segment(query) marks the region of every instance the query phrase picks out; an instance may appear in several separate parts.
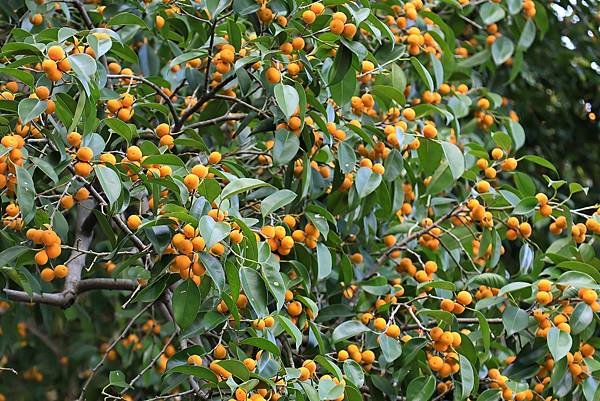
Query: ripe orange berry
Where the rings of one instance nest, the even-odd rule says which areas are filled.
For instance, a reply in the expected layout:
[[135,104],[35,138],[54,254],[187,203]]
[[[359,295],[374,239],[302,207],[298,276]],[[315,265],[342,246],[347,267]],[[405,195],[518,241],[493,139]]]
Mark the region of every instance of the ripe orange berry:
[[189,191],[192,191],[197,189],[199,185],[199,179],[197,175],[193,174],[190,174],[186,175],[183,182]]
[[76,132],[70,132],[67,136],[67,141],[69,144],[70,145],[74,147],[79,147],[81,144],[82,139],[81,134],[80,134]]
[[290,316],[294,317],[299,316],[302,312],[302,304],[298,301],[291,301],[287,306],[287,310],[290,315]]
[[54,273],[56,277],[61,279],[67,277],[69,271],[67,266],[63,264],[59,264],[61,265],[57,265],[54,269]]
[[82,177],[87,177],[91,172],[93,168],[92,167],[89,163],[85,162],[78,162],[74,164],[74,169],[76,173],[76,174]]
[[588,289],[584,291],[583,292],[581,297],[584,302],[589,305],[593,304],[598,298],[596,291],[589,289]]
[[47,100],[50,95],[50,90],[45,86],[40,86],[35,89],[35,93],[37,97],[41,100]]
[[140,161],[142,158],[142,152],[140,148],[136,146],[132,146],[128,147],[126,152],[127,158],[130,161]]
[[227,355],[227,351],[226,347],[219,343],[215,348],[213,352],[214,357],[217,359],[224,359]]
[[141,218],[137,215],[132,215],[127,218],[127,226],[132,230],[137,230],[142,223],[142,222]]
[[72,195],[64,195],[60,200],[60,206],[65,209],[69,209],[74,206],[75,202],[75,201]]
[[92,160],[93,156],[93,152],[91,148],[87,147],[80,147],[77,152],[77,159],[83,162],[89,162]]
[[211,164],[215,164],[220,162],[222,157],[220,153],[215,151],[213,152],[211,152],[209,156],[208,161]]
[[552,282],[546,279],[543,279],[539,281],[537,285],[539,291],[543,291],[548,292],[550,291],[552,286]]
[[489,182],[483,180],[476,183],[475,188],[479,193],[485,193],[489,191],[490,190],[490,186]]
[[48,256],[45,250],[40,250],[35,254],[34,259],[37,264],[41,266],[46,264],[47,262],[48,264]]
[[45,268],[41,271],[40,275],[41,279],[46,282],[51,282],[55,277],[55,271],[50,268]]
[[311,24],[316,20],[316,16],[314,11],[310,10],[307,10],[303,12],[302,17],[303,22],[310,25]]
[[65,53],[62,47],[58,45],[52,45],[48,50],[48,56],[51,60],[55,61],[59,61],[65,58]]
[[536,296],[536,301],[542,305],[546,305],[552,302],[553,297],[551,293],[549,292],[543,291],[539,291]]
[[400,330],[399,326],[395,324],[391,324],[386,330],[385,334],[390,337],[394,338],[398,338],[400,335]]
[[279,83],[281,80],[281,73],[277,69],[273,67],[269,67],[266,72],[265,74],[266,78],[269,83],[274,84]]
[[203,360],[202,362],[202,358],[199,355],[193,354],[188,357],[187,362],[188,364],[198,366],[202,366]]
[[471,294],[466,291],[462,291],[457,294],[457,298],[456,299],[459,304],[466,306],[471,304],[473,300]]

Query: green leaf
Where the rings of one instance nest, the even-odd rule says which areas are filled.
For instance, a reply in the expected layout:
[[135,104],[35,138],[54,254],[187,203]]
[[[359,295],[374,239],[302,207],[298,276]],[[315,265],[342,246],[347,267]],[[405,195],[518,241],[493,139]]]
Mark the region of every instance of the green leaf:
[[332,66],[329,73],[329,85],[331,86],[335,85],[343,80],[347,79],[347,73],[349,72],[352,62],[353,55],[351,51],[345,45],[341,45],[338,49]]
[[453,178],[456,180],[460,178],[464,172],[465,167],[464,156],[461,150],[455,145],[449,142],[442,141],[441,144],[446,158],[449,164],[450,169],[452,173]]
[[293,132],[283,129],[278,129],[275,135],[275,141],[273,149],[273,159],[276,165],[284,165],[289,163],[296,155],[300,147],[300,142],[297,136]]
[[414,379],[410,382],[406,390],[407,400],[416,401],[429,401],[435,390],[435,380],[434,376],[430,375],[428,376],[421,376]]
[[193,50],[195,51],[186,52],[174,58],[170,63],[170,67],[173,67],[177,65],[182,64],[194,59],[206,57],[208,51],[204,50]]
[[185,167],[185,163],[176,155],[172,154],[158,154],[156,155],[150,155],[146,157],[143,161],[143,165],[162,164],[166,165],[170,165],[180,167]]
[[481,393],[477,399],[477,401],[499,401],[501,397],[501,391],[496,389],[488,389]]
[[385,359],[388,363],[392,363],[394,361],[402,355],[402,349],[401,345],[399,341],[386,335],[387,334],[381,334],[379,337],[379,344]]
[[270,184],[260,180],[252,178],[241,178],[239,179],[234,179],[228,184],[224,187],[221,193],[221,199],[226,199],[241,193],[249,191],[258,188],[266,186],[270,186]]
[[527,155],[522,158],[529,161],[530,161],[539,165],[543,167],[545,167],[553,171],[558,174],[558,172],[555,166],[550,162],[544,158],[539,156],[533,155]]
[[478,319],[481,331],[482,342],[484,347],[484,350],[486,354],[489,352],[491,343],[491,331],[489,325],[485,316],[479,311],[475,310],[474,312]]
[[515,150],[517,150],[523,146],[525,142],[525,133],[523,127],[517,122],[509,119],[508,125],[508,129],[512,137],[515,144]]
[[288,120],[294,115],[299,105],[300,99],[298,93],[294,87],[289,85],[281,84],[277,84],[274,89],[274,92],[277,104]]
[[504,18],[505,12],[503,8],[499,4],[493,3],[485,3],[479,8],[479,13],[485,25],[488,25],[496,22]]
[[332,268],[332,257],[328,247],[322,242],[318,242],[317,247],[318,278],[316,278],[320,281],[325,279],[331,274]]
[[130,387],[126,382],[125,378],[125,374],[121,371],[111,371],[109,374],[109,385],[122,388],[126,388]]
[[356,175],[355,184],[357,192],[360,198],[364,198],[371,193],[379,186],[382,180],[382,176],[373,172],[372,170],[366,167],[361,167],[358,171]]
[[481,65],[487,61],[490,55],[490,51],[486,49],[458,62],[458,67],[463,68],[470,68]]
[[598,380],[591,376],[590,376],[582,383],[583,392],[584,396],[587,401],[595,401],[599,399],[600,393],[599,388],[600,388]]
[[426,85],[428,90],[434,91],[434,84],[431,76],[429,72],[421,63],[416,57],[411,57],[410,61],[420,78],[422,82]]
[[204,367],[199,366],[185,365],[180,365],[172,368],[167,371],[164,375],[165,377],[174,373],[179,373],[188,376],[193,376],[199,379],[205,380],[213,383],[217,383],[218,381],[216,374],[209,369]]
[[334,329],[331,337],[334,343],[336,343],[342,340],[349,338],[354,337],[363,333],[371,330],[361,322],[357,320],[350,320],[342,323]]
[[224,239],[229,235],[230,231],[230,227],[226,223],[220,222],[216,222],[212,217],[205,215],[200,218],[198,228],[201,235],[204,239],[206,244],[206,248],[209,249],[214,245]]
[[396,149],[392,149],[386,158],[384,162],[385,171],[383,176],[386,181],[393,181],[401,175],[404,170],[404,159],[401,153]]
[[177,287],[173,293],[173,312],[176,323],[183,329],[189,327],[194,321],[198,313],[201,295],[199,290],[193,280],[189,279],[184,281]]
[[591,288],[598,289],[597,282],[588,274],[578,271],[568,271],[564,273],[557,279],[556,284],[568,285],[577,288]]
[[364,373],[362,368],[356,361],[349,359],[344,361],[343,368],[344,374],[350,382],[354,384],[355,386],[360,387],[364,384]]
[[28,170],[21,166],[15,166],[17,182],[17,198],[21,213],[26,223],[28,223],[35,217],[35,204],[36,190],[31,176]]
[[259,348],[268,352],[276,356],[280,356],[280,350],[277,345],[270,341],[264,338],[250,337],[240,341],[240,345],[250,345]]
[[267,294],[264,281],[260,274],[254,269],[247,267],[241,267],[239,273],[241,285],[248,300],[252,308],[258,316],[259,318],[267,316],[269,313],[267,306]]
[[527,50],[531,45],[535,39],[536,32],[536,28],[534,23],[532,19],[528,19],[524,26],[518,41],[517,45],[517,49],[522,50]]
[[287,189],[283,189],[275,192],[264,199],[261,203],[261,212],[263,217],[266,216],[274,211],[283,207],[292,202],[297,196],[294,192]]
[[474,387],[475,383],[475,377],[473,368],[470,362],[466,357],[459,353],[459,357],[461,380],[461,389],[462,393],[460,399],[466,399],[470,395]]
[[200,260],[206,269],[206,273],[208,274],[215,284],[219,292],[223,291],[226,283],[225,274],[222,266],[219,260],[215,257],[205,252],[199,254]]
[[338,398],[343,395],[344,391],[344,385],[340,384],[336,384],[333,380],[329,379],[320,379],[318,383],[318,392],[320,400],[334,400]]
[[[500,65],[507,61],[512,55],[514,51],[514,44],[507,36],[501,36],[493,42],[491,50],[492,56],[496,65]],[[485,4],[491,4],[490,2]]]
[[34,84],[34,79],[31,73],[14,68],[0,67],[0,74],[8,75],[13,77],[21,81],[31,88],[33,88]]
[[94,169],[97,177],[110,205],[114,205],[118,201],[121,194],[122,189],[122,185],[118,175],[113,169],[104,165],[97,164]]
[[277,319],[278,319],[280,324],[283,326],[284,330],[294,338],[296,351],[299,349],[302,342],[303,337],[302,333],[295,324],[292,323],[290,319],[282,315],[277,315]]
[[583,273],[591,277],[595,283],[593,284],[600,284],[600,271],[596,267],[584,262],[577,261],[573,260],[569,260],[558,263],[557,267],[563,270],[574,272],[578,272]]
[[119,25],[137,25],[147,29],[146,23],[138,16],[131,13],[123,12],[112,17],[108,22],[108,26]]
[[567,355],[571,348],[572,344],[572,339],[569,333],[562,331],[555,327],[552,327],[548,332],[547,337],[548,347],[555,361],[558,361]]
[[29,158],[34,165],[42,170],[46,176],[47,176],[55,183],[59,182],[59,178],[56,171],[56,167],[53,166],[45,160],[35,157],[30,156]]
[[47,105],[47,101],[41,101],[37,99],[27,98],[20,101],[18,105],[18,115],[23,125],[28,123],[41,115],[46,109]]
[[529,197],[522,198],[513,210],[513,214],[518,215],[525,215],[530,213],[534,211],[538,203],[536,198],[533,196],[527,196]]
[[374,85],[371,89],[371,93],[377,97],[381,98],[388,107],[392,106],[394,101],[398,106],[403,106],[407,103],[403,92],[398,89],[394,88],[390,86],[382,85]]
[[589,327],[592,322],[594,315],[593,311],[590,306],[582,302],[575,307],[575,308],[569,319],[569,323],[573,334],[576,335],[582,332]]
[[498,296],[502,296],[508,293],[531,287],[532,283],[522,282],[513,282],[508,284],[501,288],[498,294]]
[[527,328],[529,323],[529,316],[527,312],[519,308],[512,305],[508,305],[505,310],[502,316],[503,324],[506,330],[508,336],[519,332]]
[[24,246],[20,246],[12,246],[0,252],[0,268],[8,265],[14,260],[32,248]]
[[137,130],[133,124],[128,124],[117,118],[109,118],[102,121],[110,128],[110,129],[122,137],[129,142],[133,139],[133,137],[137,136]]
[[96,72],[97,70],[97,66],[95,61],[92,57],[85,53],[80,53],[76,54],[68,55],[68,59],[73,69],[73,70],[80,80],[84,80],[89,81]]

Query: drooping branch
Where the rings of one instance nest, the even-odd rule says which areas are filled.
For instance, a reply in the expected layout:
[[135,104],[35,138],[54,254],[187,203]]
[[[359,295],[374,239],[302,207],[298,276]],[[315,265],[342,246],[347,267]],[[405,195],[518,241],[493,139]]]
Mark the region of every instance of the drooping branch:
[[94,234],[95,215],[92,212],[94,202],[91,200],[78,204],[77,220],[75,224],[77,227],[75,238],[76,249],[73,249],[68,259],[69,272],[66,278],[63,291],[56,293],[33,293],[31,295],[24,291],[8,289],[4,289],[4,293],[9,300],[30,303],[38,303],[58,306],[66,308],[72,305],[78,295],[89,291],[106,289],[115,290],[133,290],[137,284],[135,281],[123,279],[99,278],[94,278],[81,280],[82,271],[85,266],[86,258],[86,253],[81,251],[89,248],[92,242]]

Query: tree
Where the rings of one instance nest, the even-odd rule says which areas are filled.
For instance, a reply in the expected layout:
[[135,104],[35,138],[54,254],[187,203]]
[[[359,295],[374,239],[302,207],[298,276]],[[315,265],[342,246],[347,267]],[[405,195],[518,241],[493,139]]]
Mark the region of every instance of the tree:
[[[561,180],[557,167],[539,154],[524,153],[526,134],[513,107],[493,83],[502,76],[520,83],[529,47],[548,30],[547,6],[533,1],[356,2],[234,1],[7,1],[0,2],[5,20],[0,62],[1,92],[0,184],[3,228],[0,232],[1,315],[0,399],[131,400],[197,399],[274,400],[599,400],[600,363],[597,357],[600,272],[594,241],[600,232],[599,205],[574,205],[573,196],[587,195],[587,187]],[[528,175],[531,165],[543,169],[544,177]]]

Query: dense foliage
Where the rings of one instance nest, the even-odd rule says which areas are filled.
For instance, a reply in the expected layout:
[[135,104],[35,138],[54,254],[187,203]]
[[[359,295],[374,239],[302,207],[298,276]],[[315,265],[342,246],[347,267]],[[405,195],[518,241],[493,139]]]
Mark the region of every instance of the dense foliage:
[[527,154],[519,104],[502,96],[533,81],[527,51],[550,34],[549,5],[530,0],[356,1],[232,0],[96,1],[1,0],[3,17],[0,56],[0,184],[2,223],[0,234],[0,400],[289,400],[596,400],[600,399],[599,318],[600,261],[594,244],[600,229],[599,205],[574,205],[573,197],[586,201],[587,187],[561,179],[559,169],[539,154]]

